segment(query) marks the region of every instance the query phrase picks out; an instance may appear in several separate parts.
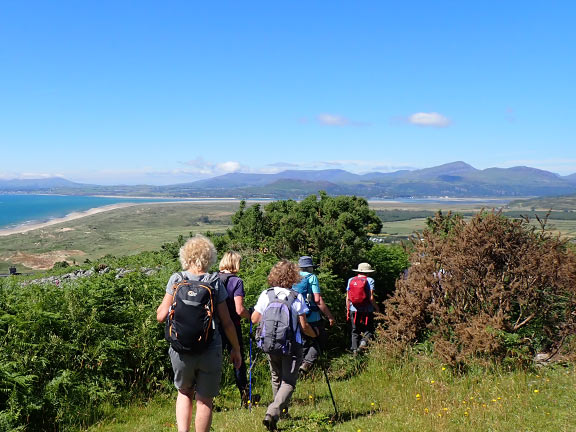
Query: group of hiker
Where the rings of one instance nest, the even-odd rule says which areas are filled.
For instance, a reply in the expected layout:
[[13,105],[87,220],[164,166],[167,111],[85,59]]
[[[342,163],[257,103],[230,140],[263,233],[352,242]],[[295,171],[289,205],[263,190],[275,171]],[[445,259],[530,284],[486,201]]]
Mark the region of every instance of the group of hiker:
[[[287,415],[290,401],[299,376],[307,373],[319,358],[326,341],[325,319],[330,327],[335,324],[335,319],[323,299],[318,278],[314,273],[316,266],[310,256],[301,256],[297,263],[283,259],[275,264],[267,277],[268,287],[262,292],[253,308],[247,308],[244,303],[245,294],[243,281],[237,274],[240,268],[241,256],[235,251],[226,252],[220,261],[218,273],[207,272],[217,259],[216,249],[209,239],[200,234],[188,240],[180,249],[180,261],[183,271],[173,274],[167,282],[165,295],[157,311],[157,321],[166,323],[165,337],[170,343],[169,354],[174,374],[174,384],[178,391],[176,403],[176,419],[179,432],[190,431],[194,405],[196,402],[195,427],[196,432],[211,430],[213,398],[218,394],[221,376],[223,351],[227,351],[234,366],[235,380],[240,393],[242,407],[248,407],[255,400],[247,375],[248,369],[245,361],[241,320],[245,319],[257,326],[255,339],[259,348],[266,354],[270,368],[273,400],[267,408],[262,424],[269,430],[276,430],[279,419]],[[354,355],[367,348],[374,331],[374,313],[379,311],[374,296],[374,281],[370,276],[374,271],[368,263],[360,263],[354,271],[357,275],[349,279],[346,288],[346,309],[351,328],[351,350]]]

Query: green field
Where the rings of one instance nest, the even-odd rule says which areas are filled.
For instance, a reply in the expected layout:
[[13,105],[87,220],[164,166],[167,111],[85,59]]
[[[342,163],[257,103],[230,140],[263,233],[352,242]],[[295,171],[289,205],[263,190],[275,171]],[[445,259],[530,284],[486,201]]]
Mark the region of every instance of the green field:
[[[191,232],[224,231],[229,225],[231,215],[237,210],[238,202],[203,203],[192,203],[162,204],[142,204],[101,213],[23,233],[0,237],[0,272],[6,272],[10,264],[15,263],[20,271],[28,271],[34,267],[33,262],[42,260],[41,254],[53,251],[64,251],[54,257],[45,257],[48,261],[61,257],[58,261],[65,260],[82,262],[86,259],[93,259],[109,254],[117,256],[128,255],[148,250],[156,250],[165,242],[173,241],[180,235],[187,235]],[[80,251],[81,253],[66,255],[66,251]],[[16,253],[24,254],[19,258],[13,258]]]
[[[424,356],[398,361],[387,360],[384,356],[375,354],[366,362],[345,355],[332,362],[329,375],[340,418],[331,419],[334,412],[327,386],[322,373],[318,370],[310,377],[299,382],[293,397],[289,418],[279,423],[280,430],[293,431],[402,432],[406,431],[441,432],[497,431],[502,432],[571,432],[576,430],[576,416],[573,411],[573,402],[576,395],[576,375],[573,366],[544,368],[533,371],[480,370],[463,375],[459,375],[432,358]],[[148,402],[110,411],[107,418],[87,430],[93,432],[175,431],[174,409],[175,391],[170,396],[160,395]],[[219,411],[214,413],[213,431],[264,431],[261,421],[265,413],[265,405],[270,399],[268,376],[264,373],[256,382],[257,391],[262,394],[262,406],[255,406],[251,413],[239,408],[235,389],[227,388],[215,401]]]
[[[16,265],[19,271],[27,272],[50,267],[56,261],[82,262],[87,259],[92,260],[108,254],[119,256],[137,253],[142,251],[158,249],[163,243],[175,240],[180,235],[209,231],[219,232],[229,228],[231,215],[238,209],[238,202],[194,202],[190,203],[158,204],[142,204],[101,213],[23,233],[0,237],[0,273],[6,273],[10,265]],[[470,215],[483,209],[491,209],[495,207],[488,201],[474,204],[450,203],[400,203],[376,201],[370,203],[371,209],[387,211],[398,209],[406,211],[406,220],[383,222],[382,236],[397,241],[406,239],[413,233],[424,228],[426,219],[417,214],[421,211],[434,212],[438,210],[464,213]],[[562,220],[550,219],[550,228],[564,236],[576,239],[576,220]],[[518,205],[504,211],[518,211],[527,212],[525,207]]]

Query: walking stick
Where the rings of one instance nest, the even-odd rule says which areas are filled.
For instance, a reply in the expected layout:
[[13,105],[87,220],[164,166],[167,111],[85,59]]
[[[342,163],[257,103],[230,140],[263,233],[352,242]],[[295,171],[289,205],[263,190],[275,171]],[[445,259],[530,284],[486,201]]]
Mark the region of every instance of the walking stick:
[[316,346],[321,357],[322,357],[320,363],[321,367],[323,371],[328,388],[331,398],[335,413],[333,419],[339,418],[338,417],[338,412],[337,408],[331,387],[325,363],[326,357],[323,351],[320,347],[319,343],[316,340]]
[[252,407],[252,333],[253,325],[251,320],[250,322],[250,333],[249,354],[249,364],[250,362],[249,369],[249,410],[251,413]]

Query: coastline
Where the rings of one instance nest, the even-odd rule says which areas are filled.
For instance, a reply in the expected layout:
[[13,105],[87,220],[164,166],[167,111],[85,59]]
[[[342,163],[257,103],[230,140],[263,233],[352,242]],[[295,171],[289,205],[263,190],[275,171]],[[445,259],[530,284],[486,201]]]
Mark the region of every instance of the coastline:
[[78,219],[88,216],[122,208],[124,208],[136,205],[141,205],[138,203],[120,203],[94,208],[84,211],[70,213],[63,217],[53,219],[43,222],[33,222],[29,224],[23,224],[8,228],[0,228],[0,237],[16,234],[22,234],[33,230],[45,228],[53,225]]
[[[144,202],[117,203],[93,208],[83,211],[72,212],[62,217],[51,219],[47,221],[33,221],[6,228],[0,228],[0,237],[3,237],[16,234],[23,234],[27,232],[48,227],[54,225],[75,220],[89,216],[118,209],[142,205],[182,204],[204,204],[218,202],[216,201],[227,202],[233,201],[236,199],[218,198],[196,198],[187,200],[183,200],[179,198],[173,198],[179,201]],[[147,199],[143,197],[138,198]]]

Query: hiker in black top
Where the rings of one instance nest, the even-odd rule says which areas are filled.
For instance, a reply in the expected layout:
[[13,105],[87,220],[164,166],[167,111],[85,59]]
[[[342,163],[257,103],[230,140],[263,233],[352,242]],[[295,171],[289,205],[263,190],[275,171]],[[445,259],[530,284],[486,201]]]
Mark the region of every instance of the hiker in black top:
[[163,300],[157,310],[157,322],[165,322],[173,304],[174,284],[181,284],[187,280],[200,281],[211,287],[214,307],[214,320],[215,332],[208,345],[201,352],[176,352],[171,345],[169,353],[174,373],[174,383],[178,389],[176,404],[176,418],[179,432],[189,432],[191,423],[195,398],[196,403],[195,432],[209,432],[212,420],[213,398],[218,394],[222,367],[222,356],[221,339],[218,329],[220,325],[233,347],[229,355],[236,369],[241,363],[240,349],[235,330],[225,302],[227,294],[216,274],[210,274],[206,272],[216,260],[216,250],[211,241],[204,236],[196,235],[185,243],[180,250],[180,260],[184,271],[173,274],[168,282]]
[[[240,347],[241,359],[241,364],[239,368],[234,370],[236,385],[240,392],[242,406],[247,408],[249,400],[249,393],[247,377],[247,370],[244,355],[244,349],[241,324],[241,318],[250,319],[250,311],[246,309],[243,302],[245,295],[243,283],[242,279],[237,276],[240,267],[241,255],[233,250],[225,253],[220,262],[219,267],[219,277],[226,289],[228,296],[226,301],[231,319],[235,327]],[[222,334],[223,345],[223,349],[230,351],[232,347],[225,334]]]

